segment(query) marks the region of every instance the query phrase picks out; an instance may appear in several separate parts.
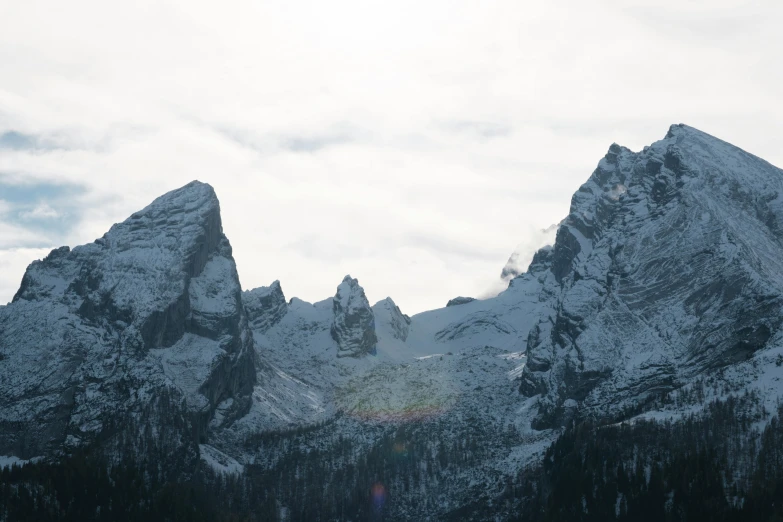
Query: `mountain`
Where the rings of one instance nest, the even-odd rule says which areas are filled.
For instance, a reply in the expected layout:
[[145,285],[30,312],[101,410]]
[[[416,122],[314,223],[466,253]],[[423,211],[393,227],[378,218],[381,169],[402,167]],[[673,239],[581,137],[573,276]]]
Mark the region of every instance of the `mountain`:
[[561,224],[543,284],[549,297],[543,315],[528,337],[528,363],[522,378],[522,391],[529,396],[543,396],[537,425],[560,425],[572,414],[572,404],[607,417],[644,402],[646,398],[675,390],[695,378],[753,358],[758,351],[781,344],[780,325],[783,318],[783,177],[781,170],[737,148],[685,125],[674,125],[664,139],[637,153],[613,144],[588,181],[574,195],[568,217]]
[[100,441],[105,444],[116,443],[123,426],[140,422],[157,428],[170,424],[169,417],[181,417],[179,431],[186,433],[203,429],[219,405],[228,405],[226,418],[240,417],[248,411],[255,375],[253,344],[230,244],[222,231],[219,204],[212,187],[196,181],[155,201],[92,243],[72,249],[61,247],[28,267],[14,301],[0,311],[0,454],[26,459],[57,454]]
[[[755,459],[776,459],[778,405],[783,383],[783,171],[725,142],[685,125],[672,125],[664,139],[637,153],[613,144],[586,183],[574,194],[567,218],[541,235],[557,233],[552,244],[535,251],[519,247],[502,272],[509,288],[491,299],[456,297],[443,308],[408,316],[389,297],[371,306],[358,280],[346,275],[332,296],[315,303],[285,297],[280,282],[242,292],[213,190],[198,181],[165,195],[88,246],[58,249],[28,268],[14,302],[0,309],[0,456],[0,463],[42,459],[47,462],[97,448],[112,461],[150,461],[159,479],[185,485],[228,514],[285,520],[450,520],[639,519],[665,509],[691,509],[700,494],[723,514],[762,505],[770,492],[758,485],[783,484],[774,467],[757,465]],[[689,490],[679,478],[696,469],[711,492]],[[525,270],[517,269],[520,259],[533,256]],[[163,469],[183,470],[167,479]]]
[[377,336],[376,337],[374,315],[362,288],[358,285],[358,280],[351,278],[349,274],[338,287],[333,303],[333,324],[330,330],[331,336],[337,343],[339,348],[338,357],[358,357],[366,355],[372,355],[376,353]]

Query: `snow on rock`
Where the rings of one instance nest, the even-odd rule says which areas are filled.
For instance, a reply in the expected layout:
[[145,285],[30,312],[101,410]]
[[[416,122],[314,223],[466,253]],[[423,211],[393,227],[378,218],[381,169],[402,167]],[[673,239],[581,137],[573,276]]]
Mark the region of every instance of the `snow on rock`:
[[411,322],[411,318],[403,313],[390,297],[376,303],[372,308],[376,323],[376,329],[379,339],[384,338],[394,339],[403,342],[407,340]]
[[331,328],[331,336],[338,345],[338,357],[358,357],[376,354],[377,338],[375,330],[375,317],[362,288],[358,283],[358,280],[347,275],[338,287],[333,302],[333,324]]
[[[260,433],[276,431],[284,448],[286,431],[307,426],[310,434],[296,439],[296,451],[339,451],[344,437],[369,450],[385,434],[409,421],[444,445],[479,436],[483,464],[470,469],[455,468],[445,479],[457,496],[472,487],[487,488],[539,458],[565,422],[583,415],[615,418],[632,408],[646,418],[677,418],[698,411],[703,405],[682,402],[688,388],[706,383],[708,399],[756,391],[771,412],[783,389],[783,172],[754,156],[688,126],[675,125],[663,140],[637,153],[613,144],[588,181],[574,195],[568,217],[557,227],[555,244],[537,250],[524,272],[521,249],[503,271],[509,287],[491,299],[456,298],[445,307],[407,317],[389,297],[371,307],[357,280],[346,276],[334,296],[312,304],[293,297],[287,304],[279,282],[241,293],[229,243],[221,231],[217,201],[210,187],[196,182],[164,196],[89,246],[58,249],[29,268],[13,303],[0,309],[0,455],[0,463],[50,454],[94,441],[104,426],[126,417],[151,424],[154,433],[171,424],[203,435],[193,446],[192,458],[225,473],[241,472],[244,464],[271,465],[284,456],[250,443]],[[667,393],[674,402],[654,402]]]
[[469,297],[458,296],[458,297],[452,299],[448,301],[446,306],[448,307],[461,305],[469,303],[476,300],[475,298]]
[[242,299],[247,312],[251,327],[256,331],[264,332],[279,322],[286,313],[288,309],[284,294],[279,281],[275,281],[268,287],[261,287],[243,292]]
[[143,410],[151,423],[165,422],[163,416],[175,416],[169,399],[159,403],[163,390],[192,407],[193,422],[205,422],[218,403],[232,396],[234,402],[233,418],[247,410],[256,377],[252,338],[241,302],[241,292],[230,245],[222,230],[219,204],[212,187],[197,181],[160,197],[89,245],[54,249],[45,259],[31,263],[11,304],[0,309],[0,452],[25,458],[56,453],[65,445],[81,445],[95,439],[105,425],[132,421]]
[[[0,470],[6,467],[11,467],[15,465],[22,466],[31,461],[29,460],[24,460],[14,456],[4,456],[0,455]],[[31,459],[32,460],[36,459]]]
[[540,322],[531,330],[521,390],[529,396],[541,395],[537,427],[557,425],[569,419],[578,404],[581,408],[607,415],[644,402],[649,397],[681,386],[694,377],[747,359],[766,347],[783,320],[783,210],[779,196],[783,191],[783,171],[731,145],[685,125],[673,125],[665,138],[637,153],[613,144],[588,181],[573,196],[570,213],[558,230],[554,248],[540,253],[533,261],[548,297]]
[[228,455],[209,445],[201,444],[199,447],[200,456],[203,461],[214,470],[220,473],[229,474],[241,474],[244,470],[244,466]]

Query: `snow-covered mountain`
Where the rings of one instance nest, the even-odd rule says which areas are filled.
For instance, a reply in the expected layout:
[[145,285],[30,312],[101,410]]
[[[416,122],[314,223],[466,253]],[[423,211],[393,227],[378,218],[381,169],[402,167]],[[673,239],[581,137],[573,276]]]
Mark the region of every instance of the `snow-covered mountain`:
[[[347,275],[336,287],[334,296],[313,304],[285,297],[280,282],[241,293],[229,243],[221,229],[218,201],[210,186],[196,182],[163,196],[88,246],[58,249],[29,267],[14,302],[0,310],[0,455],[22,459],[56,456],[81,445],[100,444],[118,448],[122,425],[158,433],[170,426],[167,445],[176,447],[175,434],[217,470],[236,472],[248,465],[269,470],[292,455],[324,454],[349,467],[401,426],[419,433],[433,455],[471,440],[470,463],[437,478],[437,489],[400,492],[419,520],[464,506],[466,491],[500,496],[506,478],[537,458],[570,420],[589,417],[614,422],[636,415],[673,418],[702,408],[708,399],[757,390],[770,406],[783,394],[783,187],[783,170],[691,127],[674,125],[664,139],[637,153],[613,144],[588,181],[574,194],[569,215],[557,228],[554,244],[537,250],[525,272],[515,269],[521,249],[503,271],[509,287],[493,299],[454,298],[445,307],[408,317],[389,297],[371,307],[359,282]],[[708,379],[716,391],[696,404],[661,402]],[[437,501],[423,500],[436,491]]]
[[256,376],[254,349],[230,244],[222,231],[219,204],[212,187],[195,181],[154,201],[93,243],[72,249],[61,247],[28,267],[14,301],[0,310],[0,454],[27,458],[59,454],[67,449],[114,437],[121,426],[138,421],[155,429],[171,423],[171,417],[183,416],[182,432],[198,430],[210,420],[219,405],[231,404],[224,415],[227,421],[247,413]]
[[763,160],[686,125],[674,125],[664,139],[637,153],[613,144],[588,181],[574,194],[569,215],[559,229],[547,270],[541,278],[546,298],[540,319],[527,338],[528,363],[522,377],[522,391],[528,396],[542,396],[538,426],[561,424],[578,408],[609,417],[628,407],[636,407],[649,397],[673,390],[695,378],[753,358],[761,350],[781,345],[780,326],[783,316],[783,172]]

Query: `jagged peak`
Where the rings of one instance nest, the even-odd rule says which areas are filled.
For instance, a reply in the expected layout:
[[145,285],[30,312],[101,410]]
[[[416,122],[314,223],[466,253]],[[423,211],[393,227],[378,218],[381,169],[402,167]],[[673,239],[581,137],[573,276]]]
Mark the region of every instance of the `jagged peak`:
[[700,130],[683,123],[671,124],[664,139],[676,138],[676,137],[690,134],[693,135],[700,135],[714,139],[718,139]]
[[334,298],[337,301],[345,308],[351,300],[351,296],[356,295],[360,296],[360,301],[367,301],[363,288],[359,284],[359,280],[348,275],[346,275],[338,286]]
[[[166,274],[167,287],[177,281],[183,284],[189,278],[199,276],[213,254],[228,259],[233,264],[231,247],[222,230],[219,201],[213,188],[205,183],[194,181],[167,193],[121,222],[113,225],[107,233],[92,243],[70,249],[63,247],[54,250],[42,261],[36,261],[29,266],[14,300],[62,296],[64,292],[74,290],[80,299],[91,293],[110,295],[123,307],[139,306],[143,300],[152,308],[165,307],[169,297],[152,290],[162,284],[157,279]],[[144,276],[129,278],[123,276],[129,269]],[[104,280],[98,280],[99,274]]]
[[347,275],[338,287],[332,303],[334,320],[331,330],[332,338],[339,344],[338,357],[348,356],[355,357],[367,354],[375,354],[375,347],[377,342],[374,315],[363,289],[358,283],[358,280]]
[[390,296],[377,302],[371,309],[376,317],[377,323],[376,325],[381,333],[380,335],[389,335],[393,338],[404,342],[407,338],[412,320],[408,315],[404,314]]
[[175,210],[182,210],[186,212],[192,212],[203,213],[205,207],[210,210],[214,207],[219,207],[219,202],[216,193],[211,185],[195,180],[181,187],[170,191],[158,197],[147,206],[141,210],[134,213],[130,216],[129,220],[133,220],[150,213],[156,213],[159,211],[168,209]]
[[358,279],[354,278],[353,279],[349,273],[348,275],[347,275],[343,278],[342,283],[347,283],[353,286],[358,285]]
[[287,312],[290,304],[293,304],[293,297],[291,303],[287,304],[279,281],[276,280],[267,287],[260,287],[250,290],[244,291],[242,297],[243,303],[252,327],[256,330],[264,332],[279,322]]
[[275,280],[268,286],[263,286],[243,291],[245,294],[260,297],[266,296],[272,294],[278,294],[285,300],[283,291],[279,280]]
[[387,297],[383,299],[378,301],[373,307],[386,305],[397,306],[393,299],[391,297],[387,296]]
[[408,315],[403,313],[398,305],[394,301],[391,297],[387,297],[379,301],[371,307],[374,311],[382,309],[385,309],[391,312],[398,314],[409,322],[411,321]]

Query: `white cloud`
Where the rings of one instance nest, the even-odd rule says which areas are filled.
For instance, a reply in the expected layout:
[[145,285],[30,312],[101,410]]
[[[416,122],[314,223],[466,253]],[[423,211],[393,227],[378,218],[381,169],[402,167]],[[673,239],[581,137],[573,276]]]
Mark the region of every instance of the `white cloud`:
[[0,248],[0,273],[9,275],[4,277],[0,278],[0,306],[10,301],[18,289],[23,275],[27,267],[31,262],[44,257],[49,253],[50,249],[28,248],[20,248],[6,249]]
[[45,202],[41,202],[29,210],[20,211],[19,216],[24,220],[46,220],[59,218],[61,214],[47,203]]
[[[0,173],[20,179],[78,183],[88,190],[78,196],[82,222],[51,240],[72,245],[90,241],[161,193],[197,179],[213,184],[221,200],[225,230],[232,242],[243,284],[248,288],[280,279],[287,294],[315,301],[332,294],[346,272],[358,277],[371,298],[393,297],[407,314],[443,304],[451,297],[479,290],[499,272],[515,245],[567,215],[570,198],[614,140],[635,149],[663,137],[670,123],[685,122],[732,142],[777,164],[783,164],[779,143],[783,108],[779,102],[780,68],[775,68],[782,11],[777,0],[752,3],[659,1],[542,2],[442,0],[227,1],[124,2],[31,0],[3,6],[0,15],[0,133],[10,130],[35,136],[47,149],[0,151]],[[725,19],[742,18],[726,33]],[[22,275],[4,272],[15,282]]]

